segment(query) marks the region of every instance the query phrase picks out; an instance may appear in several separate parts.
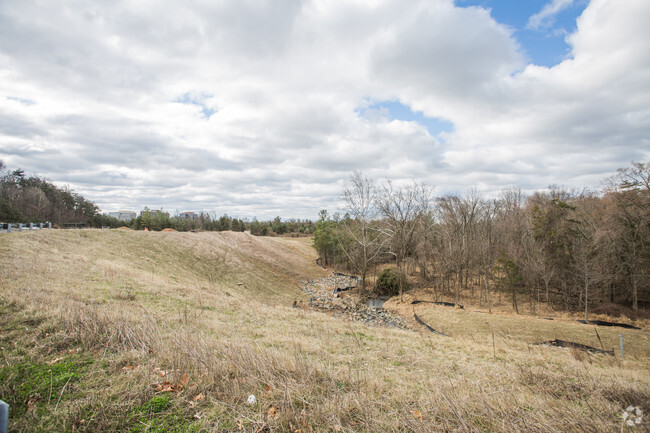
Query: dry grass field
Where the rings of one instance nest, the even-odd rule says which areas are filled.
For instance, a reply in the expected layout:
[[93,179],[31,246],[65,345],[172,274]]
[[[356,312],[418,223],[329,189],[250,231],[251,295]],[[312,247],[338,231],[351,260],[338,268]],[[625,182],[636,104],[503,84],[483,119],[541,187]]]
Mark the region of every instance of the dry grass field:
[[[552,321],[509,314],[484,314],[423,304],[415,306],[392,299],[386,305],[411,320],[413,308],[425,321],[451,337],[431,334],[413,322],[411,331],[374,327],[291,306],[294,300],[305,298],[297,281],[324,277],[329,274],[316,266],[310,239],[258,238],[241,233],[167,233],[112,230],[48,230],[0,235],[0,398],[11,405],[10,431],[121,432],[576,432],[650,431],[650,330],[644,321],[642,330],[598,327],[580,325],[567,316]],[[532,344],[558,338],[615,351],[616,356]],[[647,414],[640,425],[623,425],[621,415],[627,406],[640,406]],[[624,334],[625,358],[621,360],[617,335]],[[248,395],[256,395],[255,404],[247,404]]]

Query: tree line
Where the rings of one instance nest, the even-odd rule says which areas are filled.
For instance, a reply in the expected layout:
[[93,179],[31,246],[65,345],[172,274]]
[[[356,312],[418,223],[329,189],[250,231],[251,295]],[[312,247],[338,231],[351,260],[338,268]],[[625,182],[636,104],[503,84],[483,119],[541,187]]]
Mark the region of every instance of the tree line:
[[606,302],[628,306],[635,310],[650,304],[650,163],[633,162],[630,167],[619,169],[617,174],[606,180],[606,188],[598,192],[555,186],[527,195],[517,188],[504,189],[496,198],[485,198],[475,188],[461,194],[434,196],[432,188],[420,182],[398,187],[391,181],[380,183],[356,171],[345,184],[342,196],[343,216],[321,211],[316,225],[313,242],[322,263],[353,272],[361,277],[362,290],[367,290],[369,277],[376,274],[376,268],[391,264],[401,272],[400,293],[406,285],[406,275],[433,289],[436,298],[449,297],[458,301],[461,295],[470,296],[491,308],[495,296],[507,296],[518,313],[524,299],[533,314],[540,302],[573,311],[582,310],[586,317],[595,304]]
[[180,231],[233,231],[240,232],[249,231],[252,235],[259,236],[286,235],[295,236],[312,234],[315,229],[315,224],[309,220],[291,219],[284,221],[278,216],[270,221],[259,221],[255,218],[251,221],[241,219],[224,214],[220,216],[204,212],[200,213],[193,218],[189,218],[178,215],[173,216],[162,210],[151,210],[146,208],[136,218],[129,222],[115,220],[118,224],[142,231],[145,227],[149,230],[159,231],[168,228]]
[[4,163],[0,160],[0,221],[9,223],[32,222],[52,222],[61,226],[91,223],[95,218],[99,209],[96,205],[67,187],[58,187],[47,181],[36,176],[27,176],[23,170],[17,169],[12,171],[8,170]]
[[270,221],[244,220],[226,215],[219,216],[201,211],[194,219],[172,216],[163,210],[153,210],[146,208],[132,221],[123,221],[101,213],[96,205],[68,187],[58,187],[45,179],[34,175],[28,177],[22,169],[9,170],[0,159],[0,222],[8,223],[51,222],[57,227],[80,226],[100,228],[105,227],[127,227],[137,230],[142,230],[146,227],[150,230],[160,230],[171,228],[180,231],[249,231],[254,235],[262,236],[271,235],[286,235],[295,236],[312,234],[316,225],[310,220],[291,219],[283,221],[279,216]]

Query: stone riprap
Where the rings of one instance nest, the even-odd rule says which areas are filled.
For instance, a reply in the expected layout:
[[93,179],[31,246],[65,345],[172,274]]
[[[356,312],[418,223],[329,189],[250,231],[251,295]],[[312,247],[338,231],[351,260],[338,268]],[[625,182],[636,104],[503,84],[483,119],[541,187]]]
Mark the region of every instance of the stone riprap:
[[335,316],[349,319],[372,325],[402,328],[408,328],[401,318],[391,314],[383,308],[369,307],[359,300],[355,290],[358,283],[358,278],[337,274],[333,274],[328,277],[307,281],[300,281],[302,290],[311,296],[308,302],[310,308],[328,312]]

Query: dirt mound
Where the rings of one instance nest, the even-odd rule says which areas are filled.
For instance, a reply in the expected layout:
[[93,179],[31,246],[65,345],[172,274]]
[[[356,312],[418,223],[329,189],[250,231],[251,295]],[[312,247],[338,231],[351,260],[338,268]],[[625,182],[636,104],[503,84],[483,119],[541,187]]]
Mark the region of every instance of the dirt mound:
[[132,230],[128,227],[123,226],[121,227],[116,228],[119,230]]
[[178,231],[172,228],[165,228],[161,231],[164,232],[175,232]]

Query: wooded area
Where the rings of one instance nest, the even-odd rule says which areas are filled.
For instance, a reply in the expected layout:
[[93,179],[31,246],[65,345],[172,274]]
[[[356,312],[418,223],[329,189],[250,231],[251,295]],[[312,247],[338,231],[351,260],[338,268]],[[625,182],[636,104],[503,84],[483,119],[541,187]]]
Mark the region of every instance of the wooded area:
[[390,181],[380,184],[358,172],[352,174],[343,191],[344,217],[321,211],[315,232],[314,243],[322,262],[361,275],[364,290],[367,278],[377,265],[392,263],[405,274],[415,274],[439,296],[458,299],[462,290],[490,306],[494,296],[509,295],[514,310],[519,312],[521,299],[525,298],[534,314],[538,303],[544,302],[572,311],[584,311],[586,317],[594,305],[603,302],[625,305],[635,310],[650,305],[650,249],[650,163],[633,162],[630,167],[619,169],[616,175],[606,180],[606,187],[600,193],[555,186],[528,196],[514,188],[503,190],[496,199],[485,199],[475,188],[464,194],[434,197],[432,187],[419,183],[397,187]]
[[45,180],[35,176],[27,176],[23,170],[19,169],[8,171],[4,163],[0,160],[0,221],[8,223],[39,222],[51,222],[63,227],[67,224],[77,224],[82,223],[91,224],[97,216],[98,207],[67,187],[61,188]]

